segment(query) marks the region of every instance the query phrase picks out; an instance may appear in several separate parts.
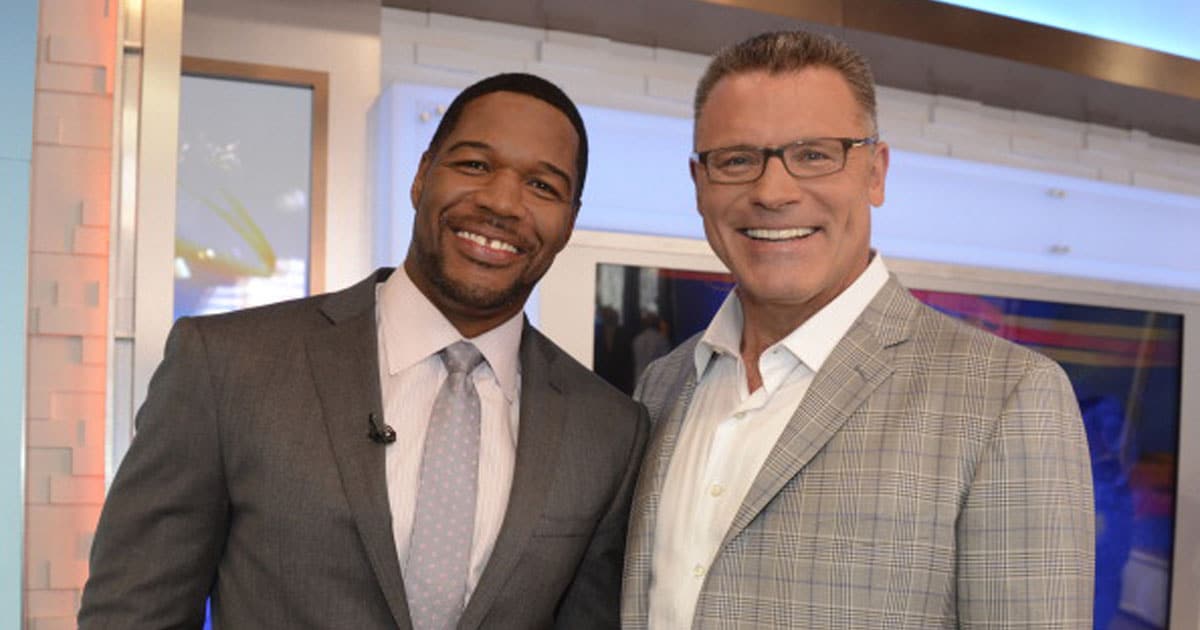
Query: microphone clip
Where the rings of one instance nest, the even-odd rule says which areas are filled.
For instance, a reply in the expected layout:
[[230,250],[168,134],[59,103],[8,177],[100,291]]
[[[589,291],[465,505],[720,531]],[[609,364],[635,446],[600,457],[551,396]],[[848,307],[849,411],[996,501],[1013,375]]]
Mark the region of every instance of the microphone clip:
[[370,413],[368,417],[369,429],[367,436],[370,440],[376,443],[386,445],[395,442],[397,438],[396,433],[392,427],[385,423],[380,423],[377,418],[375,413]]

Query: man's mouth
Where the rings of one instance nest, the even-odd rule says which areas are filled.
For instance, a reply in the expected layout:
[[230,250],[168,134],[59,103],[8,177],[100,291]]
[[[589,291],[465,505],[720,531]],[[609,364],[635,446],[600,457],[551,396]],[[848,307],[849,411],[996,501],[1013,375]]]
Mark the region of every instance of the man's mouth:
[[782,241],[803,238],[813,233],[817,230],[813,228],[796,228],[776,229],[754,228],[741,229],[741,232],[752,239],[766,241]]
[[512,244],[498,239],[488,237],[472,232],[465,230],[459,230],[454,233],[458,237],[475,243],[479,245],[493,250],[515,254],[520,253],[520,250]]

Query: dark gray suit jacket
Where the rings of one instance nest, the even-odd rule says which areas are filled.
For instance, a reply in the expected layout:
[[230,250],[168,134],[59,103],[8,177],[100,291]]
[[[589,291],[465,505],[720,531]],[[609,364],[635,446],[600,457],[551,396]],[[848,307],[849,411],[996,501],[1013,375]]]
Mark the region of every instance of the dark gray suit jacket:
[[[181,319],[175,326],[137,421],[138,433],[116,476],[100,518],[79,618],[81,629],[200,627],[205,599],[211,594],[214,620],[220,628],[409,628],[410,618],[393,538],[384,471],[385,448],[409,448],[397,442],[386,447],[368,439],[368,413],[382,417],[375,321],[375,285],[391,272],[384,270],[342,292],[219,316]],[[521,413],[515,471],[509,504],[493,553],[458,628],[617,628],[621,567],[629,503],[648,428],[645,411],[576,362],[527,324],[520,344]]]

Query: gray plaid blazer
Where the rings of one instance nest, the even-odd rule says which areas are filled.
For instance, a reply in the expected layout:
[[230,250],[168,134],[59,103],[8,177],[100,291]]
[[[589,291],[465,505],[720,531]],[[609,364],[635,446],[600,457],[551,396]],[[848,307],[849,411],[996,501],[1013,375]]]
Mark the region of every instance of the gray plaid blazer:
[[[893,276],[834,349],[756,478],[704,579],[692,627],[707,629],[794,628],[928,629],[933,628],[1092,628],[1094,517],[1088,449],[1073,390],[1061,368],[1047,358],[942,315],[915,300]],[[622,627],[647,628],[655,525],[662,486],[695,386],[694,351],[698,335],[648,368],[634,396],[648,406],[655,428],[634,496],[624,572]]]

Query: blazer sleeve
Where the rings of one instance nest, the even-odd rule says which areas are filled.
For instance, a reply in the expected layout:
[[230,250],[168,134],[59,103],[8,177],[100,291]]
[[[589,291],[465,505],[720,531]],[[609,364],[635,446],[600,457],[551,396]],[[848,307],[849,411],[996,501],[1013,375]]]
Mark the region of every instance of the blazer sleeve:
[[1035,363],[1007,397],[978,464],[957,527],[958,551],[958,614],[961,628],[1025,628],[1072,629],[1092,627],[1094,563],[1094,511],[1089,454],[1080,413],[1070,383],[1058,365],[1046,360]]
[[84,588],[78,620],[80,629],[169,627],[176,628],[201,628],[207,599],[227,532],[229,503],[222,471],[217,422],[217,393],[205,343],[194,320],[180,319],[169,334],[164,359],[153,376],[146,401],[136,417],[137,433],[115,477],[101,513],[90,556],[90,576]]
[[598,524],[574,578],[565,595],[555,616],[555,627],[564,630],[591,629],[616,629],[620,627],[620,600],[627,525],[633,493],[648,437],[649,424],[645,408],[638,404],[639,413],[626,467],[620,486]]

